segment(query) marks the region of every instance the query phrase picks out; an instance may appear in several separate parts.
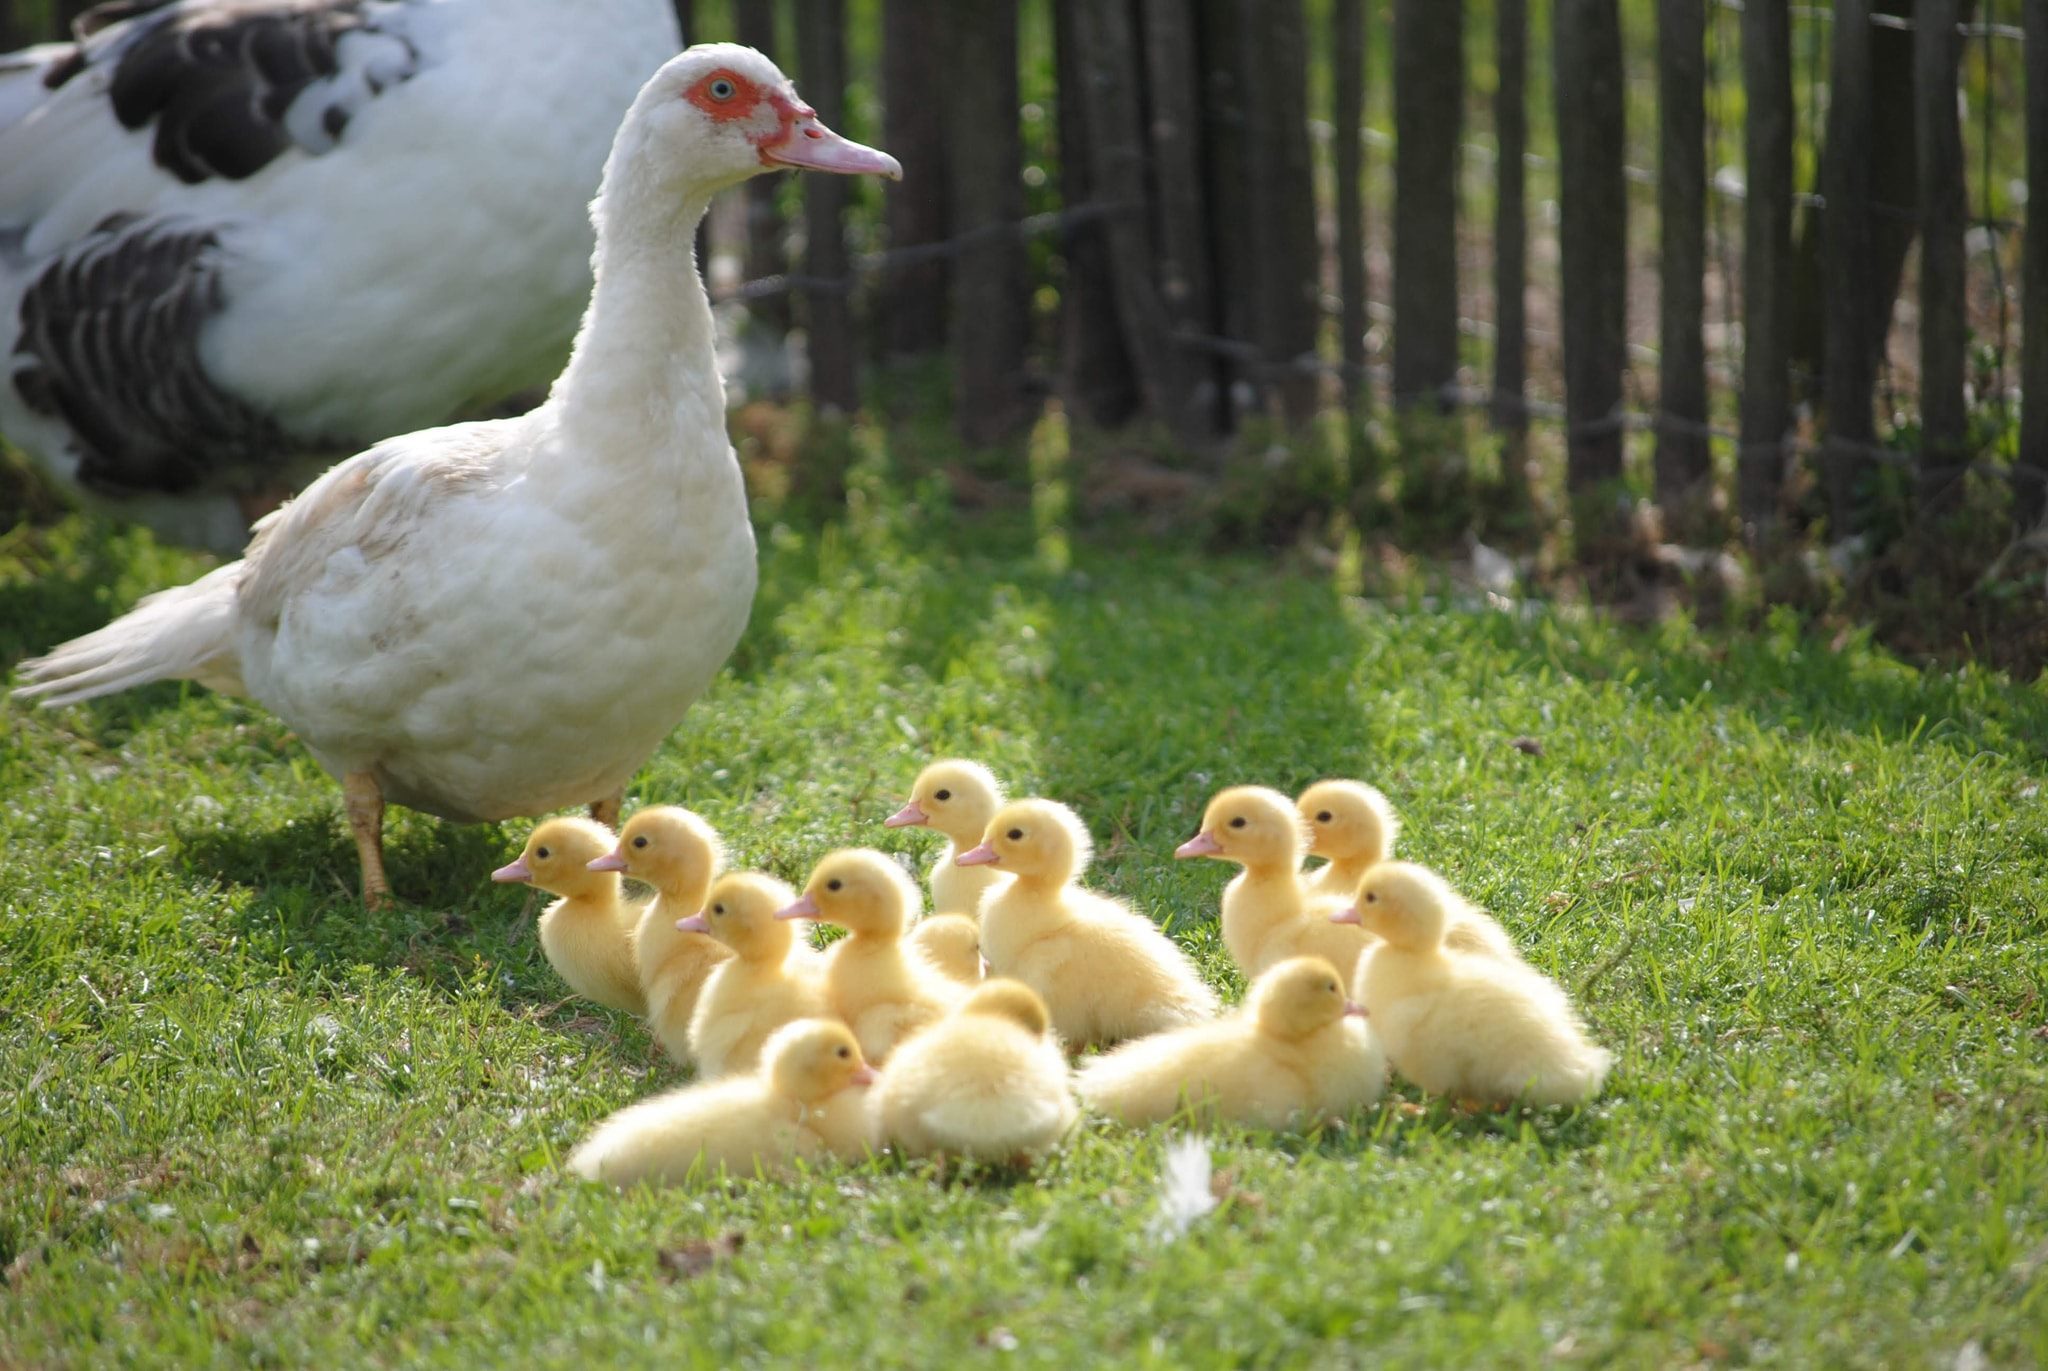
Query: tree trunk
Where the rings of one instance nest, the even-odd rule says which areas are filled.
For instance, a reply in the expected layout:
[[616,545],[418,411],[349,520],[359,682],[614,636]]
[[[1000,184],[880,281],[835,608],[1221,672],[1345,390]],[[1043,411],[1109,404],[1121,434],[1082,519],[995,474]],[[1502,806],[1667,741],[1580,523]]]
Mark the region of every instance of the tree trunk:
[[1494,284],[1495,316],[1493,411],[1494,426],[1505,435],[1501,467],[1514,505],[1525,508],[1528,496],[1526,440],[1526,266],[1527,22],[1525,0],[1496,0],[1495,60],[1498,77],[1495,110],[1497,157]]
[[1660,369],[1654,488],[1670,534],[1688,540],[1706,534],[1714,502],[1713,476],[1707,432],[1707,387],[1703,331],[1706,270],[1705,5],[1713,0],[1659,0],[1658,21],[1660,150],[1658,184],[1660,298],[1659,313]]
[[1832,27],[1830,99],[1825,137],[1831,154],[1822,161],[1825,208],[1820,225],[1826,248],[1823,274],[1826,328],[1823,356],[1823,397],[1826,427],[1823,462],[1832,536],[1839,539],[1855,532],[1856,480],[1868,459],[1864,449],[1875,442],[1873,411],[1877,350],[1870,336],[1874,322],[1870,301],[1873,266],[1870,143],[1873,135],[1872,36],[1870,0],[1837,0]]
[[[1099,428],[1121,425],[1142,409],[1143,401],[1116,308],[1116,284],[1107,224],[1099,218],[1069,225],[1061,238],[1066,271],[1061,295],[1062,393],[1070,414]],[[1095,140],[1088,120],[1085,66],[1078,8],[1094,0],[1055,0],[1055,35],[1060,187],[1063,206],[1070,211],[1097,201],[1130,198],[1129,187],[1098,191],[1090,166],[1090,150]]]
[[962,241],[953,272],[950,333],[953,345],[955,419],[960,433],[970,444],[990,444],[1016,433],[1028,420],[1024,366],[1028,325],[1026,267],[1022,243],[1012,226],[1023,217],[1025,206],[1021,181],[1022,147],[1019,125],[1018,0],[980,0],[953,13],[950,69],[963,78],[948,82],[948,148],[953,229]]
[[[1204,188],[1210,211],[1208,226],[1212,268],[1212,318],[1223,337],[1242,344],[1254,337],[1253,304],[1257,274],[1251,245],[1253,208],[1246,195],[1252,155],[1246,93],[1252,78],[1245,54],[1251,39],[1245,28],[1239,0],[1196,0],[1203,97]],[[1241,365],[1233,359],[1217,367],[1226,395],[1234,398],[1240,393]],[[1236,418],[1234,403],[1226,419]]]
[[[1157,255],[1156,278],[1167,316],[1175,330],[1203,334],[1215,333],[1212,260],[1208,236],[1211,204],[1204,187],[1200,75],[1195,15],[1185,0],[1140,0],[1142,64],[1145,76],[1149,185],[1152,196],[1150,227]],[[1179,402],[1206,442],[1216,425],[1215,365],[1206,354],[1182,346],[1176,362],[1177,385],[1185,388]],[[1136,183],[1117,188],[1104,182],[1113,198],[1134,199],[1139,189]]]
[[1790,420],[1789,357],[1785,300],[1790,252],[1793,116],[1790,62],[1790,27],[1787,0],[1747,0],[1741,16],[1742,60],[1747,115],[1744,128],[1746,187],[1743,248],[1743,371],[1738,468],[1739,510],[1752,542],[1767,542],[1776,534]]
[[1922,441],[1919,457],[1920,498],[1924,507],[1937,508],[1957,495],[1968,420],[1964,393],[1967,339],[1964,237],[1968,220],[1958,108],[1959,8],[1955,0],[1922,0],[1916,10],[1915,47],[1916,146],[1921,190],[1920,352]]
[[1619,410],[1625,366],[1626,198],[1623,164],[1625,124],[1622,51],[1617,0],[1557,0],[1554,28],[1554,85],[1560,157],[1562,321],[1567,420],[1567,483],[1573,497],[1578,552],[1583,561],[1606,561],[1619,553],[1625,530],[1613,486],[1621,477],[1623,450]]
[[1341,347],[1347,408],[1355,421],[1368,412],[1371,390],[1366,374],[1367,289],[1364,226],[1362,137],[1366,49],[1364,0],[1335,0],[1333,19],[1334,103],[1333,159]]
[[[943,241],[950,235],[950,175],[946,150],[946,88],[949,83],[948,31],[954,7],[949,0],[883,0],[882,72],[884,145],[904,167],[904,180],[885,189],[885,210],[889,244],[893,249]],[[884,283],[883,333],[886,351],[895,356],[920,356],[942,351],[947,341],[949,267],[944,258],[891,270]]]
[[[2022,532],[2037,527],[2048,504],[2048,213],[2039,227],[2033,223],[2035,202],[2029,201],[2023,246],[2022,315],[2024,329],[2022,359],[2022,416],[2018,469],[2015,474],[2015,514]],[[2048,0],[2024,0],[2026,91],[2025,142],[2028,185],[2048,187]]]
[[1252,80],[1245,103],[1250,116],[1249,203],[1257,208],[1250,218],[1252,259],[1256,267],[1252,338],[1262,365],[1261,388],[1272,410],[1291,428],[1308,424],[1317,412],[1318,379],[1314,370],[1320,294],[1313,175],[1307,120],[1307,41],[1303,0],[1241,0],[1243,31],[1254,38],[1247,49]]
[[[802,179],[806,233],[805,273],[826,285],[808,291],[805,296],[811,395],[819,407],[848,414],[859,406],[849,278],[850,266],[842,220],[849,198],[849,183],[843,176],[811,175]],[[799,70],[806,98],[827,128],[843,129],[845,79],[844,0],[805,0],[798,13]]]
[[1442,405],[1458,369],[1457,198],[1462,118],[1463,62],[1462,44],[1463,0],[1395,0],[1394,65],[1396,145],[1394,227],[1394,397],[1398,406],[1424,401]]
[[[746,239],[742,275],[751,280],[783,275],[788,270],[786,227],[779,200],[787,178],[761,175],[744,184]],[[773,0],[747,0],[734,6],[737,41],[779,61],[781,56],[777,39],[777,6]],[[791,324],[791,306],[788,294],[768,296],[749,302],[749,318],[778,336],[787,332]],[[697,41],[691,30],[685,30],[686,43]]]

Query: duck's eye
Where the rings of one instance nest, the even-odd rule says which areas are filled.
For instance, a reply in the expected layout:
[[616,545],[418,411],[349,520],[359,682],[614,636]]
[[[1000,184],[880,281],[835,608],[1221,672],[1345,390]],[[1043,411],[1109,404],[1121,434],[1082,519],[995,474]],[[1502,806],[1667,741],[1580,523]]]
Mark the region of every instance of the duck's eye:
[[1369,892],[1365,896],[1366,903],[1377,903],[1378,899],[1377,893]]
[[837,878],[828,881],[827,886],[828,891],[837,892],[841,890],[843,886],[843,881]]
[[715,916],[722,916],[726,914],[726,906],[722,903],[714,903],[712,911]]
[[649,845],[649,840],[645,835],[635,836],[633,843],[634,848],[639,849],[644,849]]
[[731,100],[736,93],[736,86],[732,80],[720,77],[712,81],[708,87],[711,97],[715,100],[722,102]]
[[1230,819],[1229,826],[1234,829],[1243,829],[1246,825],[1247,821],[1244,817],[1241,816]]
[[1315,817],[1315,822],[1326,824],[1332,821],[1334,815],[1328,810],[1318,811]]
[[550,858],[551,854],[550,850],[547,846],[543,846],[536,849],[535,855],[537,859],[546,860]]
[[1012,841],[1020,841],[1024,836],[1024,832],[1019,828],[1012,828],[1005,836]]
[[1330,993],[1336,993],[1338,989],[1336,982],[1332,981],[1326,983],[1325,990]]
[[851,1053],[850,1049],[844,1046],[842,1046],[836,1050],[836,1055],[842,1059],[850,1059]]
[[945,802],[950,799],[951,793],[949,789],[942,789],[935,792],[934,799],[939,802]]

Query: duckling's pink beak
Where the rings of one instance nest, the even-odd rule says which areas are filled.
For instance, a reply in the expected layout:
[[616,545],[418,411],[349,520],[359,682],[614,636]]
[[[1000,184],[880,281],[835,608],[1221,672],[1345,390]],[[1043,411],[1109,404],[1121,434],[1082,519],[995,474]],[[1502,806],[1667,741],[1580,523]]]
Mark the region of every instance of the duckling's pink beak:
[[1330,915],[1330,922],[1337,924],[1354,925],[1362,925],[1362,919],[1356,907],[1347,907]]
[[587,869],[597,872],[622,872],[627,870],[628,862],[623,849],[616,849],[610,853],[592,860],[587,865]]
[[1368,1012],[1364,1006],[1353,1000],[1346,1000],[1343,1012],[1345,1016],[1364,1018],[1368,1017]]
[[699,913],[677,920],[675,926],[678,931],[709,934],[708,920],[703,912]]
[[955,861],[956,866],[969,866],[1000,863],[998,855],[990,844],[983,843],[956,856]]
[[923,825],[929,823],[929,815],[913,800],[883,822],[886,828]]
[[1175,849],[1174,856],[1181,859],[1213,855],[1222,852],[1222,845],[1205,829]]
[[878,1073],[874,1067],[865,1063],[856,1069],[850,1078],[852,1084],[858,1086],[869,1086],[875,1083],[879,1078]]
[[530,881],[533,874],[523,855],[522,857],[492,872],[491,879],[495,882],[502,883],[525,882]]
[[822,911],[816,902],[808,893],[796,901],[777,912],[775,918],[779,920],[816,919],[820,917]]

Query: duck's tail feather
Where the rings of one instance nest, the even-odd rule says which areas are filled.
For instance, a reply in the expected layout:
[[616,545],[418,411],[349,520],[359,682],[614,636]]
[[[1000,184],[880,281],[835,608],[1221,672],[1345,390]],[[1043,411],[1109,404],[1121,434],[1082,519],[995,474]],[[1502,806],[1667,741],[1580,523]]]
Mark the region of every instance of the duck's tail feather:
[[227,693],[241,693],[242,685],[234,641],[236,593],[245,565],[238,561],[217,570],[195,582],[148,596],[127,614],[103,628],[58,646],[46,655],[21,663],[21,684],[14,696],[50,705],[70,704],[162,679],[193,679]]

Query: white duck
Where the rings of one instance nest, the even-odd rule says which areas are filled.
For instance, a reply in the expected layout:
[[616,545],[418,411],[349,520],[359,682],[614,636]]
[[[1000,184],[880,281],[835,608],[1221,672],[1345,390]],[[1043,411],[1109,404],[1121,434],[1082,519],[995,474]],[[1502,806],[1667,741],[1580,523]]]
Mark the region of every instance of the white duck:
[[76,494],[171,537],[232,555],[247,541],[249,521],[345,454],[543,384],[560,369],[590,287],[588,205],[622,115],[649,74],[681,46],[671,0],[127,0],[87,12],[76,43],[44,44],[0,59],[0,432]]
[[615,816],[618,793],[721,667],[743,628],[757,583],[741,473],[726,436],[708,300],[693,263],[693,231],[715,192],[781,166],[900,176],[896,160],[828,131],[771,62],[750,48],[706,44],[672,59],[646,84],[620,128],[592,214],[597,231],[594,293],[569,366],[539,409],[515,419],[467,424],[404,436],[345,461],[260,525],[246,557],[186,586],[151,597],[117,622],[24,665],[24,695],[62,704],[169,677],[249,694],[285,720],[343,787],[368,901],[389,897],[380,852],[385,799],[460,821],[488,821],[594,802]]

